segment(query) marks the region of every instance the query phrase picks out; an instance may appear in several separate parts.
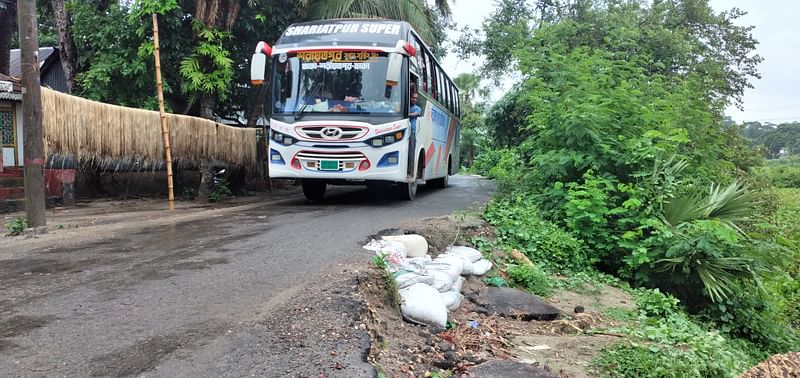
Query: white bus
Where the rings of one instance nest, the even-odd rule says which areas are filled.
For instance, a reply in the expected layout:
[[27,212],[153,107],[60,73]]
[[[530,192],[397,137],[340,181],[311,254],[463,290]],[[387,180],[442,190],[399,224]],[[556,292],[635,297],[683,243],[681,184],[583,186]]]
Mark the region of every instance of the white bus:
[[[446,189],[449,177],[459,168],[460,111],[458,90],[412,27],[406,22],[377,19],[335,19],[292,24],[272,47],[260,41],[251,62],[251,78],[254,85],[263,84],[266,75],[267,59],[271,59],[270,120],[268,154],[270,178],[300,178],[306,198],[316,201],[323,198],[327,184],[362,184],[373,186],[391,184],[402,199],[415,199],[418,183]],[[411,92],[416,92],[421,110],[419,117],[409,116]],[[414,121],[417,128],[412,136]]]

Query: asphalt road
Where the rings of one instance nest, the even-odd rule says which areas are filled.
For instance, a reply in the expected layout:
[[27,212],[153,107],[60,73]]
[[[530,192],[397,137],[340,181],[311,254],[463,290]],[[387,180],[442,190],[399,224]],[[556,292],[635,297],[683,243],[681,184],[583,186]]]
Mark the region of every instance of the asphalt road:
[[[363,360],[369,341],[363,325],[355,288],[371,255],[359,246],[369,236],[412,219],[445,215],[487,200],[493,187],[490,182],[473,177],[453,176],[447,190],[421,189],[413,203],[390,200],[386,195],[357,187],[331,189],[323,203],[313,205],[300,198],[195,217],[191,220],[144,227],[134,224],[78,244],[39,246],[27,250],[3,239],[0,249],[0,377],[78,376],[231,377],[252,376],[369,376],[375,373]],[[89,228],[73,232],[94,232]]]

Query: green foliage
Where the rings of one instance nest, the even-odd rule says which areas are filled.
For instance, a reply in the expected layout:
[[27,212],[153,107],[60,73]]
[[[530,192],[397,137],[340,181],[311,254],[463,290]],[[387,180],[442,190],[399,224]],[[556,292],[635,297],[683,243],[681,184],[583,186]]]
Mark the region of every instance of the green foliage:
[[800,346],[800,335],[787,321],[785,314],[781,312],[776,302],[762,294],[754,295],[747,291],[754,291],[753,287],[743,285],[738,288],[737,293],[724,301],[715,304],[706,308],[703,315],[717,324],[718,329],[733,336],[740,337],[751,341],[762,358],[775,354],[798,350]]
[[786,123],[775,126],[771,125],[766,126],[767,130],[762,133],[753,141],[755,144],[764,146],[767,151],[767,156],[771,159],[775,159],[780,157],[785,154],[792,155],[800,155],[800,122],[793,122],[791,123]]
[[519,161],[520,157],[516,150],[508,149],[488,149],[482,151],[476,158],[472,167],[472,170],[477,173],[494,179],[499,183],[504,190],[513,190],[516,186],[512,181],[521,174]]
[[781,206],[777,214],[777,225],[780,229],[783,237],[789,241],[794,241],[793,248],[796,251],[800,251],[800,246],[796,243],[800,243],[800,189],[778,189],[778,194]]
[[215,185],[210,193],[208,198],[210,202],[220,202],[230,198],[233,196],[229,183],[223,179],[221,182]]
[[179,71],[184,80],[181,86],[182,91],[187,94],[194,94],[190,99],[190,103],[194,102],[195,94],[216,95],[223,101],[227,98],[233,76],[233,61],[230,57],[230,52],[226,47],[227,42],[232,36],[228,33],[207,27],[198,21],[193,21],[192,26],[200,41],[190,55],[181,61]]
[[541,219],[533,201],[520,196],[512,196],[502,199],[496,199],[489,203],[483,217],[496,228],[496,233],[499,240],[505,247],[517,249],[524,253],[534,262],[545,266],[554,271],[581,271],[590,266],[595,261],[588,257],[580,242],[571,235],[552,223]]
[[308,15],[312,19],[325,19],[355,17],[378,17],[391,19],[404,20],[412,24],[426,42],[432,46],[437,47],[443,40],[444,34],[437,23],[440,19],[449,17],[450,9],[447,1],[436,1],[437,9],[429,7],[425,1],[415,0],[385,1],[369,0],[353,0],[349,1],[327,0],[315,0],[310,2]]
[[382,256],[377,255],[373,256],[372,261],[373,265],[379,269],[384,270],[386,270],[387,264],[387,260],[386,256]]
[[[129,10],[116,3],[111,3],[106,10],[100,10],[90,2],[82,2],[72,1],[69,7],[72,19],[72,36],[78,48],[79,68],[76,78],[77,87],[72,90],[77,95],[94,100],[126,106],[151,109],[158,109],[155,85],[155,74],[152,53],[152,42],[149,42],[149,54],[140,54],[142,40],[137,30],[141,28],[143,34],[147,27],[152,27],[152,22],[149,14],[134,20],[130,17]],[[180,25],[162,19],[161,27],[162,37],[161,44],[173,47],[162,51],[162,63],[164,90],[168,96],[172,91],[173,75],[168,62],[181,50],[174,45],[174,38],[169,36],[176,34]]]
[[[497,150],[482,152],[475,160],[474,169],[498,181],[502,195],[487,207],[485,218],[495,226],[501,244],[522,251],[550,271],[582,271],[592,266],[643,287],[659,288],[659,294],[644,294],[644,345],[635,345],[612,359],[625,364],[620,371],[639,376],[730,376],[742,371],[742,362],[765,351],[785,350],[793,345],[790,327],[796,302],[798,253],[790,234],[774,221],[775,197],[765,180],[752,175],[762,161],[759,149],[742,137],[743,129],[721,116],[727,105],[738,102],[760,62],[749,27],[735,26],[742,11],[714,12],[707,2],[565,1],[539,2],[531,13],[529,1],[506,0],[483,25],[484,41],[465,36],[467,51],[486,54],[484,73],[502,75],[517,67],[522,81],[487,113],[486,123]],[[678,300],[689,311],[723,328],[726,336],[711,334],[684,316],[677,307]],[[568,235],[572,248],[552,248],[553,234]],[[744,337],[755,352],[745,357],[740,342],[726,337]],[[778,148],[778,139],[771,139],[766,148]],[[654,325],[651,316],[669,318]],[[784,126],[780,132],[790,134],[794,128]],[[649,342],[667,343],[653,349]],[[772,130],[761,130],[763,139]],[[677,359],[674,371],[669,358]]]
[[770,181],[773,186],[780,188],[800,188],[800,156],[794,156],[789,158],[768,161],[767,165],[758,169],[756,173]]
[[5,236],[16,236],[21,234],[27,228],[28,228],[26,220],[21,218],[15,218],[5,224],[8,232]]
[[678,313],[678,307],[679,300],[668,294],[664,294],[657,289],[639,289],[634,292],[634,297],[640,312],[643,316],[656,317],[666,317]]
[[[615,330],[628,335],[631,342],[617,344],[606,349],[592,362],[600,376],[611,377],[735,377],[757,362],[762,357],[749,354],[746,343],[729,338],[715,331],[708,330],[682,313],[678,312],[675,306],[676,300],[655,291],[639,291],[636,296],[638,305],[648,308],[641,311],[637,322],[629,324]],[[647,316],[648,312],[654,316]]]
[[531,266],[527,265],[513,265],[508,268],[507,272],[511,281],[514,285],[522,288],[534,294],[543,297],[548,297],[551,293],[551,277],[538,265]]
[[735,377],[744,372],[751,365],[739,359],[747,356],[743,352],[730,348],[724,339],[715,338],[707,339],[699,337],[692,340],[692,344],[683,347],[646,345],[622,345],[605,350],[594,363],[601,373],[600,377],[669,377],[673,378],[694,377]]

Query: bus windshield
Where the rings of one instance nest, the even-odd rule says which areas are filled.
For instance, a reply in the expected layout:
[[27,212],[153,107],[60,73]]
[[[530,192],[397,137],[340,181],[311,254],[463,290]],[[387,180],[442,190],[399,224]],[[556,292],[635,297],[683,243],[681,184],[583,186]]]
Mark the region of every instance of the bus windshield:
[[401,112],[401,91],[399,86],[388,86],[386,79],[389,59],[387,53],[370,51],[343,51],[339,50],[321,51],[312,51],[281,54],[276,58],[273,91],[273,113],[341,113],[397,114]]

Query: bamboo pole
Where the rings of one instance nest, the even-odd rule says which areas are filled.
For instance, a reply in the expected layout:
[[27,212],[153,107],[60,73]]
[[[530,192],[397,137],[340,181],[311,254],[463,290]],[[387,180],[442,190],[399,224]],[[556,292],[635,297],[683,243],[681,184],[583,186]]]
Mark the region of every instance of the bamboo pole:
[[165,155],[167,173],[168,195],[169,209],[174,211],[173,177],[172,166],[172,161],[170,145],[169,130],[166,120],[166,116],[164,108],[164,102],[160,64],[160,54],[158,32],[157,16],[154,12],[152,15],[153,23],[154,46],[155,64],[157,87],[159,106],[159,111]]

